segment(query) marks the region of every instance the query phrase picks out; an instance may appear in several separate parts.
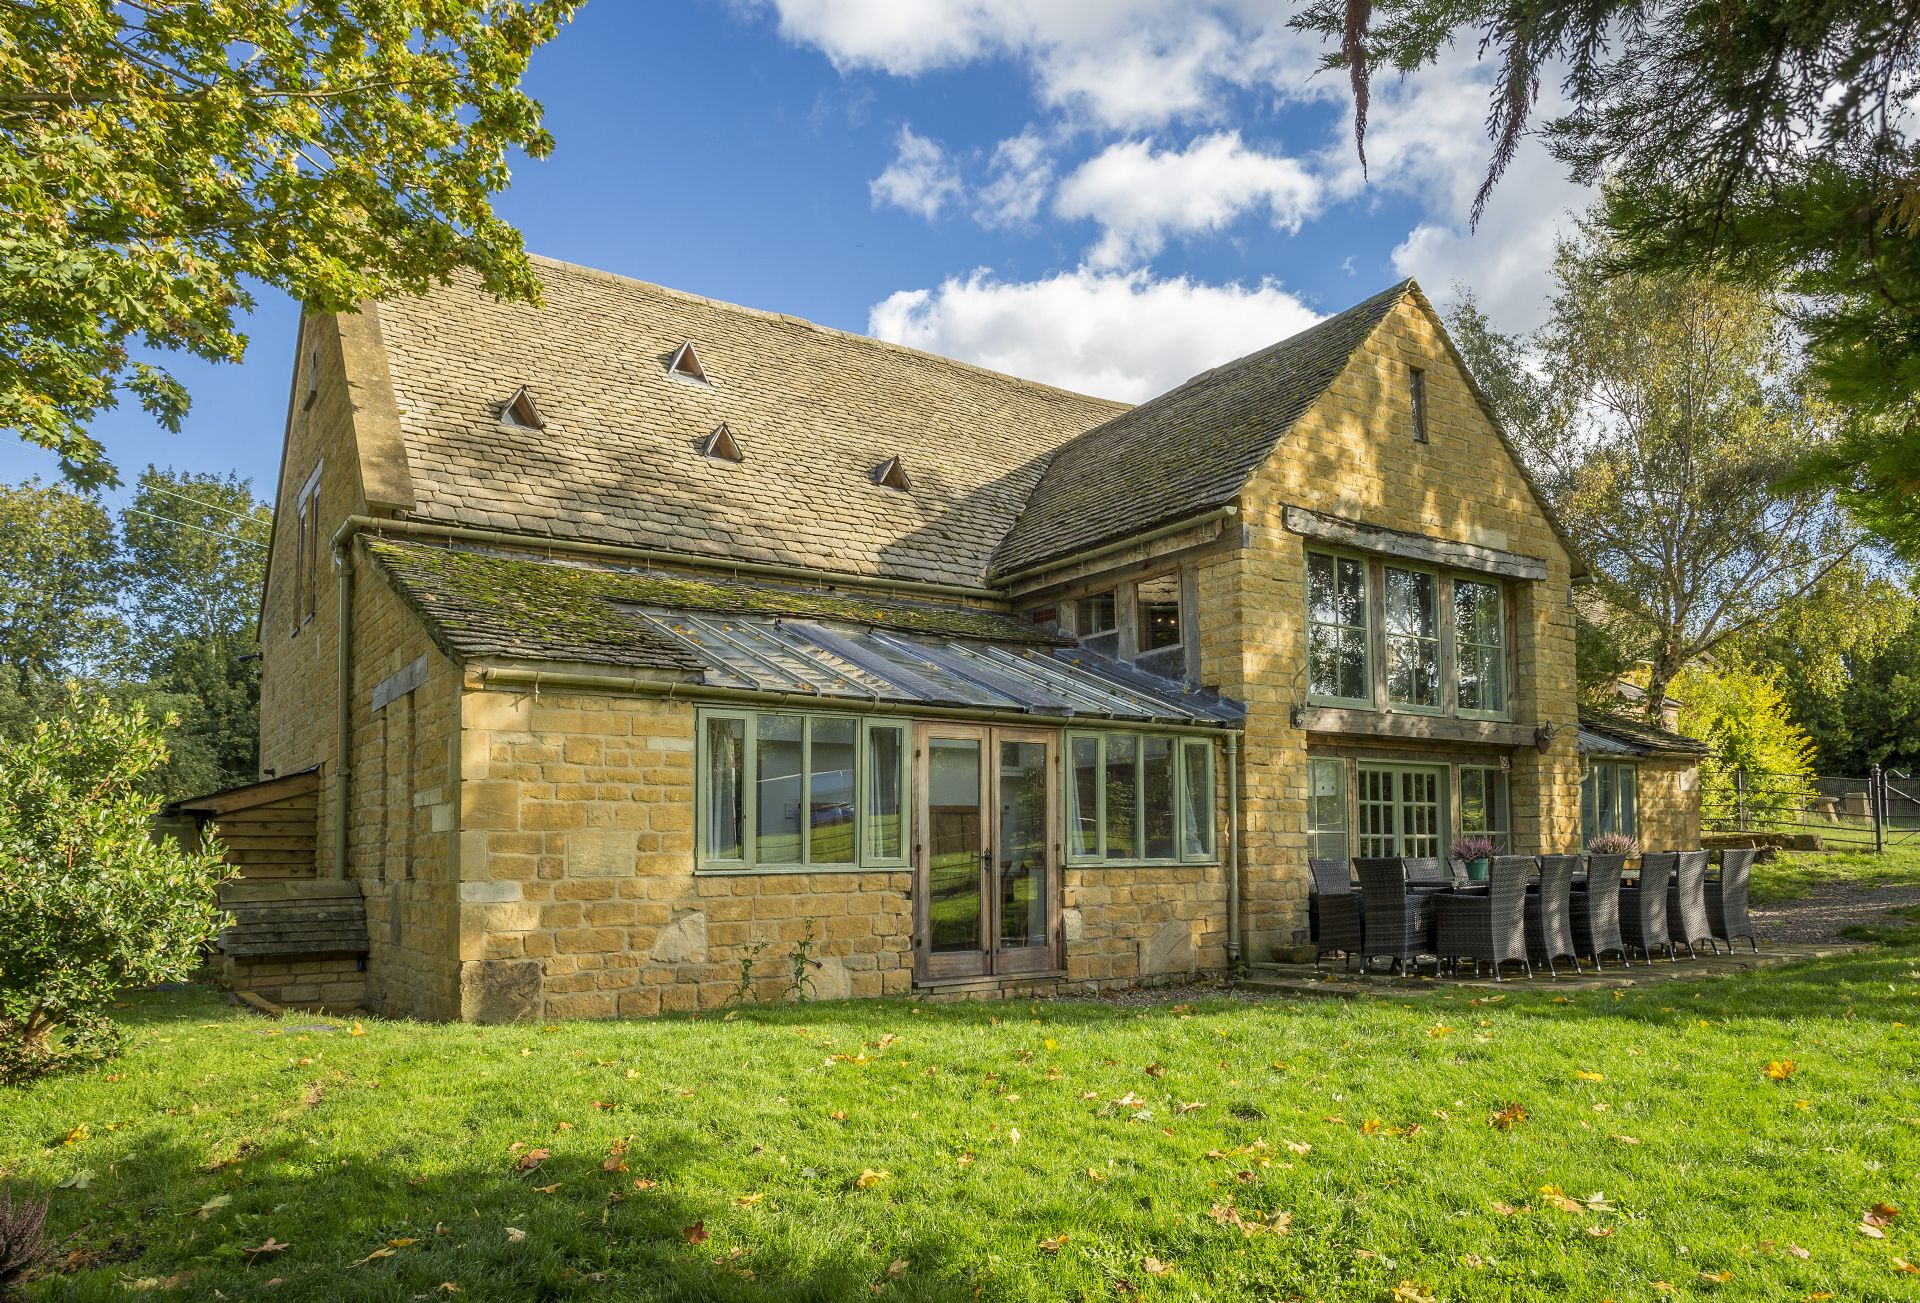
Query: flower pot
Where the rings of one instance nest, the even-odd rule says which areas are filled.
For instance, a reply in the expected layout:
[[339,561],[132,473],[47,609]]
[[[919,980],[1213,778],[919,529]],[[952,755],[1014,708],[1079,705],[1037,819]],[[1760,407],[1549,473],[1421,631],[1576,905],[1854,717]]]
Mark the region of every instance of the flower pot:
[[1488,881],[1490,860],[1484,856],[1467,862],[1467,871],[1470,882],[1482,883]]

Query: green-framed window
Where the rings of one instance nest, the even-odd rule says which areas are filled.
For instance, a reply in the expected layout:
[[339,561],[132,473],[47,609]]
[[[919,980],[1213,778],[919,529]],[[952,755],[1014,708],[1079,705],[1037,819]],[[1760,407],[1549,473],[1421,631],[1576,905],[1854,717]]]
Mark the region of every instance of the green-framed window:
[[1438,710],[1442,708],[1439,621],[1439,580],[1433,572],[1388,566],[1383,569],[1386,683],[1388,701],[1399,707],[1420,710]]
[[1317,859],[1349,860],[1351,853],[1348,804],[1348,761],[1335,758],[1320,758],[1310,760],[1308,819],[1309,857]]
[[1581,787],[1582,813],[1582,841],[1587,844],[1600,835],[1614,833],[1637,839],[1637,766],[1629,763],[1589,762]]
[[696,766],[696,868],[729,871],[901,867],[907,864],[908,724],[822,713],[703,710],[699,712]]
[[1493,841],[1503,854],[1513,854],[1508,775],[1496,767],[1461,765],[1458,769],[1461,835],[1484,836]]
[[1323,552],[1308,553],[1308,693],[1310,700],[1332,704],[1372,704],[1367,562],[1361,557]]
[[1173,734],[1069,730],[1064,751],[1068,860],[1078,863],[1127,862],[1207,862],[1216,858],[1215,768],[1212,740]]
[[1456,706],[1461,716],[1503,716],[1507,708],[1507,689],[1504,591],[1499,584],[1457,577],[1452,584],[1455,645]]

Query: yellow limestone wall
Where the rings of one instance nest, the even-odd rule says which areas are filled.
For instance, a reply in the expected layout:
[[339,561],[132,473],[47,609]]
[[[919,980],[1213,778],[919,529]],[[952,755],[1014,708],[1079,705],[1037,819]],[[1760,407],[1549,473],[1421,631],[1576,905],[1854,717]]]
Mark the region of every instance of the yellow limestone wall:
[[[1573,615],[1569,605],[1570,561],[1509,453],[1480,409],[1431,316],[1410,296],[1391,312],[1343,373],[1250,482],[1242,497],[1242,519],[1251,531],[1251,546],[1220,558],[1202,569],[1201,610],[1204,679],[1250,706],[1243,765],[1243,851],[1250,957],[1257,960],[1307,926],[1306,813],[1308,737],[1288,722],[1289,707],[1305,701],[1305,540],[1284,528],[1282,512],[1289,505],[1441,539],[1491,546],[1547,560],[1549,577],[1539,583],[1512,583],[1513,720],[1554,723],[1557,733],[1546,755],[1531,747],[1486,750],[1487,761],[1510,755],[1515,847],[1522,852],[1572,850],[1579,832]],[[1441,749],[1352,738],[1352,746],[1387,759],[1460,753],[1459,743]],[[1409,374],[1413,366],[1426,371],[1429,443],[1414,440]]]

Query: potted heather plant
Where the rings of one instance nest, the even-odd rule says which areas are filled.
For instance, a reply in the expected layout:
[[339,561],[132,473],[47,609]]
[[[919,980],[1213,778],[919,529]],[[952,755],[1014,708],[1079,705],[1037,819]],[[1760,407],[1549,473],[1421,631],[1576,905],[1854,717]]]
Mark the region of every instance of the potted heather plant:
[[1465,863],[1470,881],[1483,882],[1488,880],[1490,858],[1497,852],[1497,845],[1490,839],[1483,836],[1462,836],[1451,845],[1451,858]]
[[1637,842],[1634,838],[1621,833],[1603,833],[1592,838],[1587,845],[1588,853],[1594,855],[1615,855],[1632,856],[1637,854],[1639,850]]

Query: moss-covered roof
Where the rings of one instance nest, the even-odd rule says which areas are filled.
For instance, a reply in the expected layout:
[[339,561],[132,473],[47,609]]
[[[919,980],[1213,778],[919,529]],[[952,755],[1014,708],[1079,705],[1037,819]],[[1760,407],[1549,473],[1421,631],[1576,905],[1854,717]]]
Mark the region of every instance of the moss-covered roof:
[[1043,644],[1062,641],[1037,627],[990,611],[874,598],[861,594],[800,589],[573,563],[370,537],[366,550],[392,579],[400,595],[429,623],[444,649],[459,657],[496,656],[678,670],[698,670],[702,664],[642,620],[640,610],[681,610],[735,615],[786,616],[941,636]]

